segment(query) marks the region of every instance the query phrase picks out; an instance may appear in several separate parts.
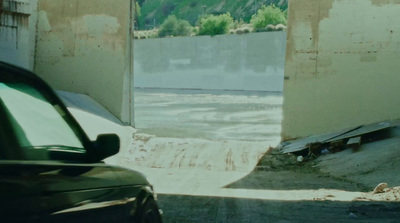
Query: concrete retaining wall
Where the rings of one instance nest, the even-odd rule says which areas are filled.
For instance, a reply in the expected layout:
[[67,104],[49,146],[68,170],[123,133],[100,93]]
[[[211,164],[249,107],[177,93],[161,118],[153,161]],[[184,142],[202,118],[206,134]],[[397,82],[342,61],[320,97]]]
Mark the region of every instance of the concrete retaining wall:
[[224,35],[211,37],[207,36],[197,37],[164,38],[160,39],[134,40],[134,57],[135,87],[152,88],[202,89],[225,90],[281,91],[283,87],[283,73],[285,56],[286,32],[271,32],[269,33],[254,33],[242,35]]
[[131,67],[131,39],[129,30],[131,25],[131,1],[121,0],[40,0],[38,7],[37,40],[34,71],[45,79],[56,89],[89,95],[104,106],[113,114],[126,123],[133,124],[133,89],[133,75]]
[[383,120],[400,118],[399,82],[400,58],[400,3],[396,0],[291,0],[290,5],[287,50],[285,71],[284,96],[282,135],[283,140],[303,137],[315,134],[335,131],[364,124],[378,122]]

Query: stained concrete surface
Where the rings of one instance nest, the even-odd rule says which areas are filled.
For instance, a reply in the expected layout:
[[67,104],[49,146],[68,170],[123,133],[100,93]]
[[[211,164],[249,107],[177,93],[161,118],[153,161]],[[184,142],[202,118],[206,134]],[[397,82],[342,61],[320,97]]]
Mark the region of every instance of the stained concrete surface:
[[[274,156],[269,146],[276,146],[279,142],[282,97],[278,94],[239,92],[201,92],[146,90],[136,92],[137,131],[93,114],[83,107],[70,109],[93,139],[97,133],[110,131],[118,133],[122,139],[122,148],[119,154],[106,160],[107,163],[119,165],[141,171],[145,174],[158,192],[159,204],[163,210],[165,222],[347,222],[351,221],[364,222],[397,222],[400,217],[400,204],[386,201],[397,201],[383,193],[378,196],[372,194],[361,184],[344,178],[332,176],[330,172],[324,173],[311,162],[307,164],[299,164],[286,157]],[[263,155],[270,165],[262,171],[253,170]],[[335,166],[334,162],[326,165]],[[399,193],[399,188],[393,192]]]

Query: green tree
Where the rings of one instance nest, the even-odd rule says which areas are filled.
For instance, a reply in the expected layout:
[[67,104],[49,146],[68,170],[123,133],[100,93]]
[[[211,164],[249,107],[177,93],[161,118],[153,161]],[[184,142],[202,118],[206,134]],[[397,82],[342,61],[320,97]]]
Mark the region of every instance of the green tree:
[[141,8],[138,2],[136,2],[135,5],[135,16],[140,17],[141,15]]
[[158,33],[159,37],[174,36],[187,36],[191,34],[191,30],[192,28],[188,21],[184,20],[177,19],[176,16],[172,15],[166,19],[160,27]]
[[133,16],[134,28],[136,31],[139,25],[138,23],[139,19],[138,19],[141,15],[141,8],[138,2],[135,0],[134,3],[134,11]]
[[269,25],[274,25],[281,24],[285,25],[287,24],[287,20],[283,11],[279,8],[274,5],[267,6],[263,5],[257,12],[257,14],[252,16],[250,23],[253,24],[254,29],[260,31],[265,30],[266,26]]
[[230,14],[231,13],[227,13],[217,16],[213,15],[209,15],[203,16],[198,19],[201,21],[197,24],[199,24],[199,35],[211,35],[211,36],[228,33],[229,29],[233,24],[233,19]]

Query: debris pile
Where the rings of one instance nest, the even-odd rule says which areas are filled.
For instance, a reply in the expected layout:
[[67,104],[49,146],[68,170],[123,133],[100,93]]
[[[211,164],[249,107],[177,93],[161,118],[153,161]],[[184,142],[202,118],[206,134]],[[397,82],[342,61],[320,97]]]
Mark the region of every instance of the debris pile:
[[388,187],[388,184],[386,183],[379,183],[375,188],[369,195],[368,197],[368,195],[363,199],[370,200],[391,201],[400,201],[400,187]]

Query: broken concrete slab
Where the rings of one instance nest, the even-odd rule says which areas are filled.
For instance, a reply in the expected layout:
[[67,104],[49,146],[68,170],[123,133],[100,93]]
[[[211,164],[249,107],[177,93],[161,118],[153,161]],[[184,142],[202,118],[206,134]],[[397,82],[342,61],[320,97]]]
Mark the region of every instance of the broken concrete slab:
[[[334,143],[330,145],[332,145],[341,140],[347,140],[351,138],[361,136],[366,134],[383,130],[395,126],[399,124],[398,122],[390,121],[381,122],[364,125],[359,126],[332,133],[321,134],[297,140],[283,142],[280,148],[282,153],[288,153],[299,152],[308,149],[313,154],[315,154],[315,150],[316,145],[320,145],[319,147],[323,150],[322,145],[328,143]],[[310,150],[313,147],[313,151]]]

